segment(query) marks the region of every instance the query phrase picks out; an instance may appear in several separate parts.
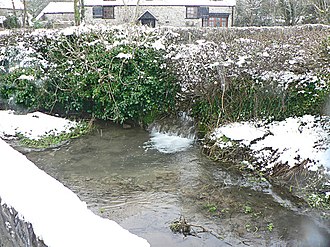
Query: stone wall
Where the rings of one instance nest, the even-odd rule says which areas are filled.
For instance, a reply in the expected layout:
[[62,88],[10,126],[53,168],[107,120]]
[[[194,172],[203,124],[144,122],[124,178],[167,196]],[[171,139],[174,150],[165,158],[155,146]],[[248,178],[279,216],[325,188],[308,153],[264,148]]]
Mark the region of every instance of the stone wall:
[[[132,6],[115,6],[114,11],[116,12],[114,13],[115,19],[103,19],[93,18],[93,8],[89,5],[86,9],[86,22],[92,24],[98,24],[98,23],[115,25],[132,22],[136,20],[141,16],[147,11],[148,11],[157,19],[156,26],[164,26],[187,27],[202,27],[202,19],[186,19],[186,6],[138,6],[140,7]],[[214,13],[227,13],[230,15],[228,19],[228,26],[232,26],[232,20],[231,16],[232,12],[232,7],[213,7],[209,9]]]
[[42,20],[51,20],[56,22],[57,21],[70,21],[74,22],[74,14],[72,13],[63,13],[57,14],[45,13]]
[[42,241],[37,238],[34,232],[31,224],[25,222],[18,217],[18,213],[13,209],[2,203],[0,197],[0,247],[47,247]]

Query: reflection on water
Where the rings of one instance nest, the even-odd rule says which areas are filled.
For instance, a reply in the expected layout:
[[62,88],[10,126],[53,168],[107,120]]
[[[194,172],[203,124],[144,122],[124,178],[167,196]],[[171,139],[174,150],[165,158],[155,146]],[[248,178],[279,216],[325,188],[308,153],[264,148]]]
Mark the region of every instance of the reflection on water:
[[[301,241],[306,234],[306,230],[303,226],[306,222],[322,236],[327,236],[326,230],[317,228],[311,219],[300,215],[288,208],[281,205],[279,197],[275,200],[267,188],[258,189],[258,186],[271,186],[267,184],[261,185],[233,171],[223,164],[215,164],[201,155],[198,148],[192,145],[193,139],[179,139],[155,133],[149,134],[140,128],[124,129],[110,124],[100,126],[92,133],[55,150],[50,150],[39,152],[29,152],[28,157],[42,169],[66,185],[85,201],[93,212],[116,221],[126,228],[149,241],[153,247],[184,246],[245,246],[249,245],[260,246],[298,246]],[[185,237],[171,232],[169,227],[172,222],[180,217],[184,216],[188,222],[210,229],[214,234],[204,233],[198,235],[201,237]],[[270,230],[269,226],[270,222],[275,227]]]

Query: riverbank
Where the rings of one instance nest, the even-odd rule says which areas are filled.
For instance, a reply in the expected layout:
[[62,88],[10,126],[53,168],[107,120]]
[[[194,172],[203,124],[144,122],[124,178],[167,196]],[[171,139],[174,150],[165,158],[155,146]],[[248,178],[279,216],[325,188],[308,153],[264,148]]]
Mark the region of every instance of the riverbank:
[[[104,218],[115,219],[122,225],[140,236],[152,241],[153,246],[189,246],[194,243],[200,246],[226,246],[228,242],[234,246],[244,246],[243,242],[264,245],[271,242],[280,244],[305,242],[326,246],[327,222],[312,214],[301,201],[284,194],[282,189],[274,186],[258,177],[246,176],[230,170],[221,160],[216,163],[208,161],[200,155],[196,147],[192,147],[192,140],[156,132],[149,134],[142,129],[124,129],[119,126],[106,126],[112,124],[104,122],[105,126],[98,126],[89,134],[58,148],[41,151],[31,151],[27,154],[40,168],[60,181],[75,192],[94,213]],[[208,233],[201,234],[201,239],[192,237],[186,240],[170,232],[170,223],[183,214],[188,222],[195,223],[211,230],[219,239]],[[234,131],[242,136],[248,132],[246,126],[243,132]],[[320,221],[320,228],[314,225],[313,220]],[[40,115],[39,120],[52,119]],[[52,211],[50,207],[43,205],[47,212]],[[44,228],[58,234],[56,229]],[[22,120],[31,116],[20,116]],[[285,222],[290,218],[290,226]],[[25,173],[27,180],[31,176]],[[197,151],[191,153],[188,149]],[[291,222],[296,222],[293,228]],[[176,144],[177,151],[173,152]],[[71,207],[65,203],[64,207]],[[316,233],[311,236],[310,231]],[[317,235],[317,240],[312,237]],[[43,123],[47,126],[47,121]]]
[[203,149],[208,156],[215,160],[225,160],[236,163],[239,169],[250,171],[257,175],[268,179],[276,184],[280,184],[293,194],[303,199],[312,207],[330,210],[330,168],[330,143],[329,139],[330,131],[330,122],[329,117],[317,117],[306,115],[301,117],[288,118],[282,121],[275,121],[268,123],[260,121],[238,122],[218,127],[205,138]]
[[[22,105],[29,108],[66,116],[87,117],[98,120],[113,121],[121,124],[127,122],[145,126],[156,120],[183,113],[195,120],[198,137],[206,136],[204,150],[208,156],[218,161],[218,166],[224,165],[223,161],[230,162],[242,173],[247,172],[262,181],[283,186],[289,194],[303,199],[313,208],[324,210],[327,218],[329,207],[329,180],[325,167],[328,163],[328,119],[319,116],[328,115],[329,83],[329,44],[330,26],[320,25],[309,25],[298,27],[212,29],[178,29],[174,28],[152,29],[128,25],[112,27],[74,27],[64,30],[52,30],[21,33],[4,33],[0,36],[5,48],[1,49],[0,100],[11,106]],[[144,145],[153,145],[156,141],[164,137],[160,132]],[[162,149],[166,149],[173,144],[169,141]],[[189,146],[192,140],[185,140]],[[323,133],[319,139],[318,133]]]
[[[138,246],[145,247],[150,246],[147,241],[128,232],[113,221],[99,217],[91,212],[87,207],[86,203],[82,202],[72,191],[37,167],[23,155],[12,148],[4,140],[0,139],[0,154],[1,158],[0,169],[0,186],[1,212],[11,212],[1,223],[5,225],[1,228],[1,232],[6,235],[1,237],[0,243],[10,246],[17,246],[29,242],[38,243],[41,247],[45,245],[54,247],[91,246]],[[1,138],[15,138],[20,133],[32,138],[40,138],[44,135],[58,133],[72,129],[77,123],[39,113],[35,113],[24,115],[16,115],[12,112],[0,111],[1,118],[0,127]],[[16,230],[25,228],[26,222],[29,235]],[[13,223],[16,216],[18,221],[23,223]],[[12,212],[17,211],[17,215]]]

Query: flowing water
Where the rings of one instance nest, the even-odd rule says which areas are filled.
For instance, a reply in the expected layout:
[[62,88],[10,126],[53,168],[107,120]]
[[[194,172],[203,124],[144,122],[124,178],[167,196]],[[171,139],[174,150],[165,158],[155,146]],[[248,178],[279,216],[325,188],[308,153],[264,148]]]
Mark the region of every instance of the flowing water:
[[[111,124],[101,124],[91,133],[81,138],[73,140],[60,148],[41,151],[30,151],[25,154],[38,166],[70,188],[97,214],[116,221],[125,228],[138,235],[147,239],[152,247],[190,246],[328,246],[330,237],[329,232],[330,220],[314,217],[294,198],[280,189],[270,185],[267,181],[250,176],[244,176],[226,164],[212,162],[202,155],[193,140],[156,133],[151,134],[139,128],[124,129],[119,126]],[[189,224],[193,224],[194,236],[185,236],[179,233],[175,234],[170,230],[170,225],[182,216]]]

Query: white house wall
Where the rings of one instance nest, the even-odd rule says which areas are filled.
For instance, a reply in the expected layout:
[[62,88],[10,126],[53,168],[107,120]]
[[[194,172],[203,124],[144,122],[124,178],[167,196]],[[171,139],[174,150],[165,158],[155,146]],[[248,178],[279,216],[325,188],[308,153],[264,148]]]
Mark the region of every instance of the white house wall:
[[45,13],[42,18],[41,20],[58,22],[59,20],[62,21],[72,21],[74,24],[74,14],[72,13],[60,13],[55,14],[49,13]]
[[[113,25],[126,23],[129,22],[134,22],[142,15],[147,11],[148,11],[157,19],[156,26],[187,26],[202,27],[202,19],[186,19],[186,6],[138,6],[140,7],[132,6],[115,6],[114,12],[115,18],[113,19],[105,19],[93,18],[93,7],[89,5],[86,9],[86,22],[94,24],[100,23]],[[209,7],[210,13],[226,13],[230,14],[228,21],[228,26],[232,26],[232,20],[231,16],[232,12],[232,7]]]

